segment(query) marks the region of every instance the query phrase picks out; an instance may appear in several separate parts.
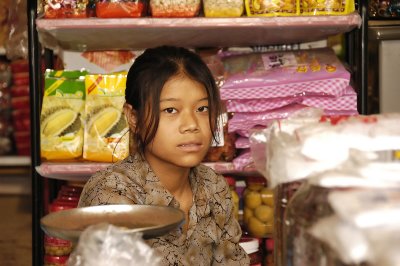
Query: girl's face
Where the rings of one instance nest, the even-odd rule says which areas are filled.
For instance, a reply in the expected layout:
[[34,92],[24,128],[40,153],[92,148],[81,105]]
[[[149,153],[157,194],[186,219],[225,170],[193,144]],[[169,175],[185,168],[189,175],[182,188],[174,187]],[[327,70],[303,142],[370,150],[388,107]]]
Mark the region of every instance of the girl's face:
[[208,150],[211,142],[212,137],[209,120],[208,103],[208,99],[206,90],[203,85],[183,75],[176,75],[166,82],[161,92],[160,99],[160,118],[158,128],[155,136],[153,140],[145,149],[145,156],[148,161],[154,168],[155,164],[166,166],[175,166],[184,168],[188,168],[196,166],[202,161]]

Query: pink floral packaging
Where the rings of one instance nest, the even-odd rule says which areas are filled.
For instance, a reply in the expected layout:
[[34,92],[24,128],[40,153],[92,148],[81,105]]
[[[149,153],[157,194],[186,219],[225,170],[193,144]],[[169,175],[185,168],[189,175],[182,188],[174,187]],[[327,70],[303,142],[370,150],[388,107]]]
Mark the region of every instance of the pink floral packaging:
[[224,68],[225,83],[221,86],[221,96],[223,100],[234,99],[252,99],[286,97],[293,97],[309,95],[340,96],[345,92],[350,80],[350,73],[345,69],[343,65],[331,49],[327,48],[316,49],[245,54],[222,57]]

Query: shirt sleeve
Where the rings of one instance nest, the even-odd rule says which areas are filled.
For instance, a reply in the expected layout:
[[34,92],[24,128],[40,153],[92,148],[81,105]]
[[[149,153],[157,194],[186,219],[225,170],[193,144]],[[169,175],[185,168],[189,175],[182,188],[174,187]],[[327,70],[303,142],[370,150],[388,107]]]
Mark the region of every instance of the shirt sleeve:
[[120,204],[137,204],[141,203],[138,197],[140,194],[140,187],[134,184],[127,175],[110,170],[104,170],[97,173],[90,178],[83,188],[78,205],[80,207],[101,205]]
[[214,256],[212,265],[249,265],[250,261],[248,256],[239,243],[242,234],[240,226],[233,213],[233,204],[230,190],[224,178],[220,176],[216,185],[217,193],[216,193],[220,198],[220,204],[215,205],[215,214],[217,225],[221,230],[220,241],[218,242],[214,252]]

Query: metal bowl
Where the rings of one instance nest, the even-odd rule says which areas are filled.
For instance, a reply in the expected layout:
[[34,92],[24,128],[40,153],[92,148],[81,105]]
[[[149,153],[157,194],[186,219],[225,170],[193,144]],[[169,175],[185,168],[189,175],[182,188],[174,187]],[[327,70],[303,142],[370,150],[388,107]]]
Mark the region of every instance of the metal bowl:
[[120,205],[105,205],[85,207],[59,211],[51,213],[41,218],[41,227],[47,235],[76,242],[84,229],[91,225],[102,223],[107,223],[121,227],[128,233],[143,232],[143,238],[152,238],[160,236],[179,226],[184,220],[184,213],[179,209],[171,207],[148,205],[128,205],[122,204]]

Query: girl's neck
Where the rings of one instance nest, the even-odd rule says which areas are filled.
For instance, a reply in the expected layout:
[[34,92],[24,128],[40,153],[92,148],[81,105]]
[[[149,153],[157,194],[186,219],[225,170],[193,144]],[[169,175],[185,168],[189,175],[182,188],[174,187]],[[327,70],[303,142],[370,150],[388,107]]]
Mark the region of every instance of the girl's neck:
[[152,170],[159,179],[162,184],[169,192],[175,196],[177,196],[185,192],[190,187],[190,183],[189,178],[190,168],[184,168],[171,165],[167,165],[153,164],[150,160],[148,162]]

